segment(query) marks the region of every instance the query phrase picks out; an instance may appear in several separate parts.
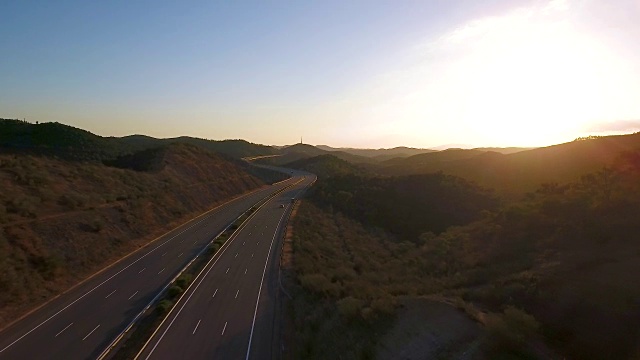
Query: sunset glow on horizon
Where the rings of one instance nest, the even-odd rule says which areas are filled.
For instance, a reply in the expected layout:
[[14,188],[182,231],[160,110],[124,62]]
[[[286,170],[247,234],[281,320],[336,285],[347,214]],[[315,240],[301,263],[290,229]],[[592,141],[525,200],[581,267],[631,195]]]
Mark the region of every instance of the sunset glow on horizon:
[[640,27],[640,2],[628,0],[607,3],[591,0],[514,1],[494,0],[481,6],[462,0],[449,2],[373,2],[294,4],[215,5],[204,1],[190,6],[148,3],[144,5],[91,5],[79,3],[52,8],[31,1],[0,5],[0,34],[5,54],[0,61],[0,77],[5,85],[0,91],[0,117],[23,118],[34,121],[59,121],[109,137],[139,133],[157,137],[194,136],[213,139],[242,138],[252,142],[278,145],[294,143],[302,134],[306,143],[371,148],[400,146],[433,147],[445,144],[462,144],[466,146],[541,146],[570,141],[579,136],[635,132],[640,130]]

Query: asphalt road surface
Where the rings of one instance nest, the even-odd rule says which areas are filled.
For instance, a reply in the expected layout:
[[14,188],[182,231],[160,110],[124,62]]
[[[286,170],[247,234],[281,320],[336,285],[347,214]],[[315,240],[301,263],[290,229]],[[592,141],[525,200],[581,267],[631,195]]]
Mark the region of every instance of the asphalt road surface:
[[277,295],[279,291],[278,274],[279,258],[284,227],[292,206],[291,199],[296,197],[315,180],[315,176],[307,174],[302,182],[278,195],[263,206],[235,234],[209,263],[184,294],[139,354],[137,359],[266,359],[277,358],[280,350],[277,339],[280,327],[275,315]]
[[[215,209],[207,214],[179,227],[60,296],[26,317],[0,332],[0,359],[95,359],[129,324],[135,317],[184,266],[192,259],[219,233],[244,212],[265,197],[299,180],[303,176],[295,176],[288,180],[238,198]],[[244,286],[242,291],[249,291]]]

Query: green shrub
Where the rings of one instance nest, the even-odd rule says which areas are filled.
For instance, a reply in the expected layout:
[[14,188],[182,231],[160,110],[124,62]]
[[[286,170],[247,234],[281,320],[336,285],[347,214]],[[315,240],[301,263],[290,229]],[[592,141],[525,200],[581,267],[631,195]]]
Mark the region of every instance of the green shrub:
[[173,299],[180,295],[183,291],[183,290],[181,287],[177,286],[173,285],[175,286],[170,287],[168,291],[168,294],[169,298]]
[[176,281],[176,286],[177,286],[183,289],[186,289],[192,281],[193,279],[193,275],[191,274],[181,274]]
[[156,307],[156,312],[161,315],[164,314],[172,307],[173,303],[169,300],[161,300]]

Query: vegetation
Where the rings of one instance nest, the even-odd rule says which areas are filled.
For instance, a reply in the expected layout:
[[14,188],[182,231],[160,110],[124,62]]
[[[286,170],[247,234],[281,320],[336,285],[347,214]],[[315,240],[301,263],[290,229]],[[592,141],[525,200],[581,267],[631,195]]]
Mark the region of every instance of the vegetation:
[[[0,194],[0,303],[0,322],[7,323],[35,305],[58,293],[180,223],[232,197],[263,185],[262,181],[244,170],[247,165],[194,146],[176,144],[151,151],[145,151],[141,157],[129,159],[146,159],[139,164],[154,164],[150,167],[131,170],[132,166],[111,167],[96,161],[74,161],[34,155],[0,154],[0,180],[3,190]],[[47,126],[26,124],[33,127]]]
[[[146,136],[136,135],[119,138],[113,137],[101,137],[84,130],[55,122],[34,124],[20,120],[0,119],[0,151],[18,154],[24,154],[52,156],[69,160],[94,161],[106,161],[118,165],[123,162],[131,169],[134,164],[145,166],[151,165],[146,163],[144,153],[142,157],[131,157],[132,154],[145,150],[154,149],[177,143],[195,146],[211,151],[221,153],[238,159],[243,157],[274,154],[278,151],[273,147],[255,144],[242,140],[230,140],[218,141],[188,137],[183,137],[167,139],[158,139]],[[120,157],[125,157],[119,161],[115,160]]]
[[[357,357],[370,356],[403,296],[441,298],[457,305],[486,326],[478,358],[545,358],[552,355],[584,359],[632,358],[639,355],[640,315],[637,265],[640,260],[640,244],[635,240],[640,228],[637,215],[640,211],[640,152],[626,152],[607,166],[567,184],[546,183],[519,201],[498,205],[486,192],[460,179],[440,174],[423,177],[375,178],[350,175],[321,178],[309,200],[303,203],[293,223],[295,284],[292,309],[297,357],[330,358],[342,353]],[[452,203],[464,200],[470,204],[455,206],[463,213],[441,211],[449,198]],[[431,226],[433,217],[450,226],[441,230]]]

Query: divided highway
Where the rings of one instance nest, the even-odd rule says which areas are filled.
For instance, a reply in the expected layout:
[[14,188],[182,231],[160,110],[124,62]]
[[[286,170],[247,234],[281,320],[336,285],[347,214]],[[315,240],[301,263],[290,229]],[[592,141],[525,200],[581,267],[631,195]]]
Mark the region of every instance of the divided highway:
[[302,175],[295,175],[290,179],[243,196],[227,203],[173,230],[159,239],[122,260],[47,304],[18,322],[0,332],[0,359],[90,359],[98,357],[102,352],[128,325],[134,318],[182,268],[202,250],[211,240],[241,214],[264,198],[302,179]]
[[302,182],[278,195],[257,211],[234,235],[194,280],[137,357],[141,359],[271,359],[280,353],[277,333],[280,329],[275,316],[276,298],[279,290],[278,275],[279,257],[284,226],[291,210],[291,199],[296,197],[315,180],[315,176],[307,174]]

